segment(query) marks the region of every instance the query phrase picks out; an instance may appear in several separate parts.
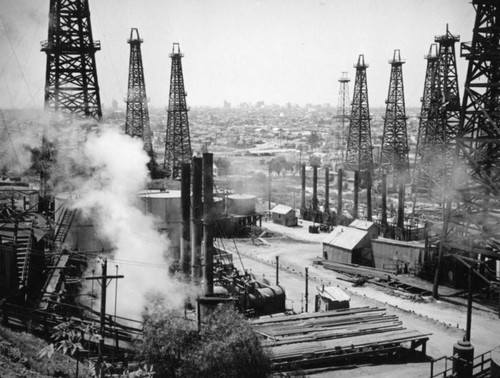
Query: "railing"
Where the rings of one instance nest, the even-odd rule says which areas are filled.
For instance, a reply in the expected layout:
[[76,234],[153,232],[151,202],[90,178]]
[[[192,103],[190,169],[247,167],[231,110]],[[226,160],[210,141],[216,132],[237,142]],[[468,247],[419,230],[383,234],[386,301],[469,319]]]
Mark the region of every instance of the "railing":
[[[444,378],[453,376],[453,361],[459,361],[466,365],[470,365],[471,362],[457,357],[451,356],[443,356],[439,358],[431,360],[430,374],[430,378],[435,378],[440,377]],[[472,377],[480,377],[485,376],[484,374],[490,372],[491,360],[491,350],[480,355],[475,357],[472,363],[473,365],[472,367],[473,373]],[[440,370],[439,372],[435,373],[435,364],[443,362],[440,361],[444,361],[444,370]],[[448,361],[450,361],[451,366],[448,368]]]

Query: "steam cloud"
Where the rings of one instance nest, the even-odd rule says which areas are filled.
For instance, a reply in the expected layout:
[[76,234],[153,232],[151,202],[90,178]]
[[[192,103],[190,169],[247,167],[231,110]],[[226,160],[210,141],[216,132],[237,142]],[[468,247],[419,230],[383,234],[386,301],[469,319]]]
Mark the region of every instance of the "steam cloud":
[[[151,302],[151,298],[165,302],[168,306],[175,307],[183,304],[188,287],[177,280],[168,277],[168,268],[170,257],[168,252],[169,242],[166,236],[156,231],[155,220],[151,215],[145,214],[137,208],[137,193],[144,189],[149,178],[146,164],[149,159],[142,146],[142,141],[123,134],[109,126],[100,125],[101,133],[90,133],[83,147],[80,163],[86,166],[81,171],[92,173],[85,181],[80,176],[76,181],[81,187],[78,191],[78,196],[72,207],[81,211],[84,217],[90,217],[100,238],[109,243],[114,251],[112,256],[103,256],[108,258],[108,275],[115,275],[115,265],[119,266],[119,274],[126,276],[118,281],[117,315],[140,320],[141,313]],[[115,281],[108,286],[107,314],[114,314]],[[96,274],[100,276],[100,266],[96,266]]]

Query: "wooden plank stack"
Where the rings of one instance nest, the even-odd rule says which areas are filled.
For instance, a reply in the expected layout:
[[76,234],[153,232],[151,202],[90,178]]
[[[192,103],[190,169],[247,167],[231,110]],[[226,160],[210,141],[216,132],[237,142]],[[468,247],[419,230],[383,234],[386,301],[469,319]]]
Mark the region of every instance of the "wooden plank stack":
[[[270,351],[274,369],[278,371],[286,371],[356,363],[360,362],[365,363],[371,358],[382,356],[390,356],[404,350],[415,351],[417,347],[422,346],[422,351],[425,355],[425,345],[429,335],[416,331],[406,329],[396,315],[387,314],[386,309],[374,307],[362,307],[315,313],[307,313],[295,315],[285,315],[256,319],[251,322],[255,329],[262,337],[261,344]],[[404,348],[408,343],[410,348]]]

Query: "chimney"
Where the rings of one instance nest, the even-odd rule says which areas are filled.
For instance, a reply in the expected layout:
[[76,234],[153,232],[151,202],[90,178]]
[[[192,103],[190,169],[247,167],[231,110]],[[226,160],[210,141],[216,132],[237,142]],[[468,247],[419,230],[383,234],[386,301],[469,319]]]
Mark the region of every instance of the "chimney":
[[202,276],[201,267],[201,247],[203,235],[202,220],[203,213],[202,192],[202,158],[198,157],[193,157],[192,201],[191,206],[191,276],[193,284],[199,284]]
[[213,154],[209,153],[203,153],[203,193],[204,197],[203,226],[204,258],[204,291],[205,295],[209,295],[213,294],[213,257],[214,253],[213,240],[214,219],[213,215],[214,209],[213,202]]
[[182,224],[180,248],[180,268],[182,273],[189,274],[190,258],[190,205],[191,167],[190,163],[182,163],[181,170],[181,206]]

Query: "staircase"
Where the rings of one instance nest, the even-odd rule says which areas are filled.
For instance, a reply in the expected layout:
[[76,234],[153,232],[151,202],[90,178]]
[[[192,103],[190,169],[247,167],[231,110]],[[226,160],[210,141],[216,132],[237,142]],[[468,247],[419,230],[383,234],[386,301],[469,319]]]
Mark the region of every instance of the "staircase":
[[54,242],[56,250],[60,250],[66,238],[72,222],[76,211],[77,210],[65,209],[63,214],[60,220],[58,228],[55,235]]
[[19,287],[25,286],[27,284],[29,268],[30,257],[32,241],[31,238],[31,232],[23,232],[18,234],[17,241],[16,250],[17,270],[19,282]]

